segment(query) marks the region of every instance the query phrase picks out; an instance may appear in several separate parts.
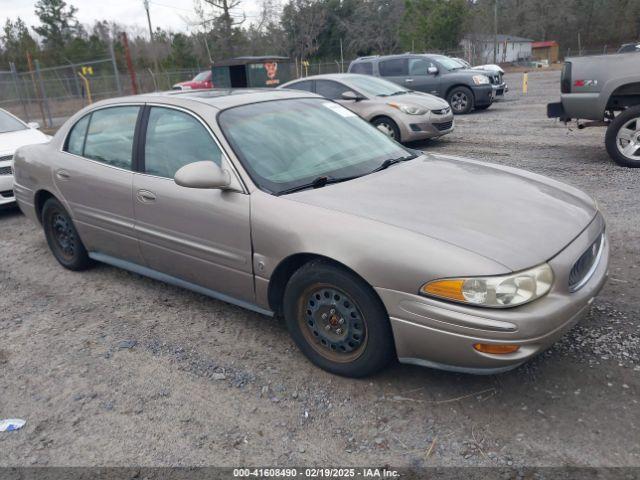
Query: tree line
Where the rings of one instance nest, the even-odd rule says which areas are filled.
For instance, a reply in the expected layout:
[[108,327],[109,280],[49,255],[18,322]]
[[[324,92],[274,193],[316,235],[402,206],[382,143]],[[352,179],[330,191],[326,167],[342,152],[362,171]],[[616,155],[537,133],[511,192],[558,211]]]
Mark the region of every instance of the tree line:
[[82,25],[76,18],[77,8],[63,0],[38,0],[34,7],[39,24],[27,25],[21,18],[7,19],[0,32],[0,71],[13,61],[19,70],[27,70],[27,51],[45,67],[107,58],[111,42],[121,68],[125,68],[121,32],[127,32],[133,61],[137,68],[153,68],[155,59],[160,69],[207,68],[210,62],[235,56],[276,54],[307,61],[334,61],[341,58],[350,59],[356,56],[414,51],[455,52],[464,35],[492,35],[497,24],[497,32],[540,40],[557,40],[563,52],[601,48],[606,45],[613,50],[621,43],[640,39],[640,1],[636,0],[266,0],[260,0],[260,13],[249,21],[243,11],[243,0],[200,0],[195,3],[192,15],[188,15],[189,33],[155,28],[152,40],[145,25],[129,27],[112,20],[100,20],[91,25]]

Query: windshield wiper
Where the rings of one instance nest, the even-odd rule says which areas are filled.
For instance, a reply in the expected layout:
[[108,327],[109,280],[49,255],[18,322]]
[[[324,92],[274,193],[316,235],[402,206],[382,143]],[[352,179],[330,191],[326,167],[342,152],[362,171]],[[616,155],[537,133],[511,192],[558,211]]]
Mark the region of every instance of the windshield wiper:
[[401,162],[411,160],[417,158],[417,155],[411,154],[406,156],[395,158],[391,158],[384,160],[380,166],[370,172],[370,173],[374,173],[386,169],[391,166]]
[[321,188],[327,185],[332,184],[339,183],[350,180],[354,179],[360,176],[359,175],[345,177],[333,178],[326,176],[320,176],[316,178],[312,181],[308,183],[286,189],[276,192],[278,196],[308,189],[314,189]]

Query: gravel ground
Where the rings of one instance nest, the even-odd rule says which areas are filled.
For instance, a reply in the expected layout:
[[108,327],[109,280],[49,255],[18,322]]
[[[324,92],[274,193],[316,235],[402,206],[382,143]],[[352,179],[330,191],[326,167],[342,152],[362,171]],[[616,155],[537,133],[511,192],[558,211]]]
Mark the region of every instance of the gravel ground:
[[530,75],[528,96],[520,95],[521,74],[506,75],[513,91],[487,111],[456,118],[457,130],[446,138],[418,145],[429,151],[456,154],[528,169],[576,185],[596,197],[607,218],[612,247],[611,279],[585,320],[552,349],[522,367],[503,375],[478,377],[397,364],[376,377],[358,381],[332,376],[310,365],[294,347],[282,322],[104,265],[80,274],[63,270],[49,254],[42,232],[15,210],[0,213],[0,328],[0,417],[24,417],[28,424],[18,432],[0,433],[0,465],[332,465],[455,466],[584,465],[595,466],[640,465],[640,393],[639,292],[632,287],[639,277],[640,219],[633,198],[640,198],[640,170],[618,168],[608,159],[603,144],[603,129],[571,130],[545,117],[545,104],[559,96],[559,73],[537,72]]

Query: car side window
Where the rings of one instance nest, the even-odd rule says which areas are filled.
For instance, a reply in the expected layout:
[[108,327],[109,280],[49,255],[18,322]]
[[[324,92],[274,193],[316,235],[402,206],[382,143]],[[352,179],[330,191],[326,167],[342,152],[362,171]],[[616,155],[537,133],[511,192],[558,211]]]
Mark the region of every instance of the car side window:
[[380,61],[378,65],[379,67],[379,71],[381,76],[404,76],[408,75],[408,59],[404,58],[399,58],[397,59],[392,59]]
[[132,170],[132,157],[135,128],[140,107],[136,106],[120,106],[118,107],[111,107],[95,111],[91,115],[84,148],[83,156],[109,165],[125,169]]
[[312,92],[313,92],[313,81],[309,80],[304,80],[306,81],[302,81],[289,85],[287,88],[305,91]]
[[65,150],[70,153],[81,156],[83,155],[84,140],[86,136],[87,128],[91,114],[84,117],[74,125],[67,139],[67,144]]
[[343,93],[352,90],[344,84],[338,82],[325,80],[316,80],[316,93],[325,97],[329,99],[340,99]]
[[409,59],[409,76],[424,76],[429,75],[428,68],[435,65],[430,62],[424,59],[418,59],[412,58],[414,59]]
[[151,107],[147,127],[144,156],[145,162],[145,172],[149,174],[167,178],[173,178],[177,170],[188,164],[200,161],[212,161],[221,166],[222,152],[207,129],[195,118],[191,115],[175,109],[160,107]]
[[350,73],[373,75],[373,64],[370,62],[361,62],[359,63],[355,63],[351,68]]

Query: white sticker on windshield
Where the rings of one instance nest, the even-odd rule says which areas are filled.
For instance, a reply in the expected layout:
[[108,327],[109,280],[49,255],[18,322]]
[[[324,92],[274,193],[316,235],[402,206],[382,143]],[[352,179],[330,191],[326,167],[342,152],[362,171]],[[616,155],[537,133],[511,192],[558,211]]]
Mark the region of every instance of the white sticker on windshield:
[[323,103],[323,106],[337,113],[343,117],[353,117],[357,116],[354,113],[338,104],[330,102],[325,102],[327,103]]

